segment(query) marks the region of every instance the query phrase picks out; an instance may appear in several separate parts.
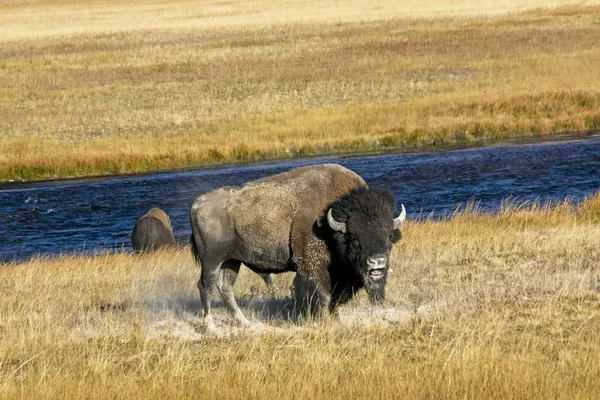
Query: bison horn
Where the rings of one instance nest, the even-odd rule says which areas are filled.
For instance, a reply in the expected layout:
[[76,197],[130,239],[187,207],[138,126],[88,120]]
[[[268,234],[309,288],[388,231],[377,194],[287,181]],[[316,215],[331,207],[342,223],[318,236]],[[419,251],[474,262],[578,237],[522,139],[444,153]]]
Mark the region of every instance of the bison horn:
[[401,204],[401,208],[402,210],[400,214],[397,218],[394,219],[394,227],[397,228],[403,224],[405,222],[406,218],[406,212],[405,208],[403,204]]
[[332,209],[330,208],[327,214],[327,221],[330,227],[334,230],[339,232],[346,233],[346,225],[345,223],[336,221],[332,215]]

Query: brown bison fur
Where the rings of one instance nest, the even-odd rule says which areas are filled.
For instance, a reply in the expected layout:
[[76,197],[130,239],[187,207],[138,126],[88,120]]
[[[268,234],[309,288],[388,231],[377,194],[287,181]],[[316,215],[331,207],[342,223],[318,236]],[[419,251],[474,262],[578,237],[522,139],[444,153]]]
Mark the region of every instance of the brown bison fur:
[[138,220],[132,232],[132,247],[137,251],[146,251],[175,245],[176,243],[173,233],[173,229],[169,217],[165,212],[158,208],[152,208],[150,211]]

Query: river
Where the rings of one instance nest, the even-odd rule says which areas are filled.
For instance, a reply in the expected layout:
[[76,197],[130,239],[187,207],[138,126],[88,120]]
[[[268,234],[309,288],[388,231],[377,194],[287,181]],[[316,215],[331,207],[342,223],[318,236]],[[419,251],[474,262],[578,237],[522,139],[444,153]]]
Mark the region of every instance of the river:
[[369,185],[383,187],[393,192],[406,207],[409,219],[427,216],[441,217],[470,202],[476,202],[483,211],[495,211],[506,198],[518,203],[537,201],[559,202],[567,198],[578,202],[600,189],[600,138],[574,141],[495,146],[437,152],[392,154],[372,156],[340,157],[326,157],[213,168],[135,176],[48,182],[0,184],[0,261],[23,260],[38,254],[42,256],[86,252],[131,250],[130,233],[136,221],[152,207],[158,206],[170,215],[177,240],[185,243],[191,231],[188,214],[190,205],[200,194],[221,186],[238,184],[305,165],[324,163],[338,163],[352,169],[364,178]]

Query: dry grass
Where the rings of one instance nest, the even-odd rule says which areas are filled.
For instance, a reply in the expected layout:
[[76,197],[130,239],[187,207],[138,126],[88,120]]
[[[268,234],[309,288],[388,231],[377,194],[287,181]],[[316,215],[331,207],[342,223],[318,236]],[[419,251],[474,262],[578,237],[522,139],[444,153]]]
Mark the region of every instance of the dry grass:
[[[206,336],[200,327],[200,304],[195,284],[198,272],[187,249],[140,256],[127,254],[33,260],[22,264],[0,265],[0,398],[399,398],[454,398],[520,398],[593,399],[600,397],[600,193],[580,206],[564,203],[552,206],[519,207],[508,205],[497,215],[479,214],[471,210],[444,221],[408,222],[401,244],[395,248],[386,309],[372,310],[362,295],[340,311],[341,320],[293,323],[286,318],[290,275],[276,276],[274,293],[268,295],[259,277],[245,270],[235,290],[245,310],[262,327],[244,331],[234,327],[218,305],[220,327],[229,327],[229,337]],[[392,318],[374,318],[386,311]]]
[[118,2],[34,1],[0,2],[0,180],[50,178],[149,171],[319,154],[393,150],[432,145],[501,140],[509,136],[546,135],[561,132],[597,131],[600,127],[600,51],[598,46],[600,9],[596,2],[534,1],[481,3],[476,1],[357,1],[173,2],[149,1]]

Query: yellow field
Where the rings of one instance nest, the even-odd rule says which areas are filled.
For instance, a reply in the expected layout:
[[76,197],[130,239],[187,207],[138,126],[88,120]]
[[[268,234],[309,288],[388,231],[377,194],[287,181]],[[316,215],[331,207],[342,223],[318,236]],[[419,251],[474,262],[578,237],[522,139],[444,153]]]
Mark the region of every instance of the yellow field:
[[290,275],[276,275],[274,292],[268,293],[259,277],[245,269],[236,287],[238,300],[255,325],[251,330],[234,327],[222,304],[216,304],[217,322],[225,336],[206,335],[201,326],[201,306],[195,284],[199,273],[188,248],[147,255],[126,254],[34,260],[21,264],[0,265],[0,398],[220,398],[243,399],[254,398],[344,398],[529,399],[598,399],[600,393],[600,193],[577,208],[567,203],[549,207],[528,208],[507,206],[498,215],[481,215],[469,210],[446,221],[409,222],[403,230],[404,238],[394,250],[386,304],[381,308],[370,308],[363,293],[340,310],[339,319],[295,322],[288,320]]
[[0,181],[139,172],[329,153],[401,150],[424,146],[502,140],[508,137],[600,130],[600,24],[600,1],[545,1],[537,0],[501,2],[459,1],[272,1],[115,1],[5,0],[0,2]]

